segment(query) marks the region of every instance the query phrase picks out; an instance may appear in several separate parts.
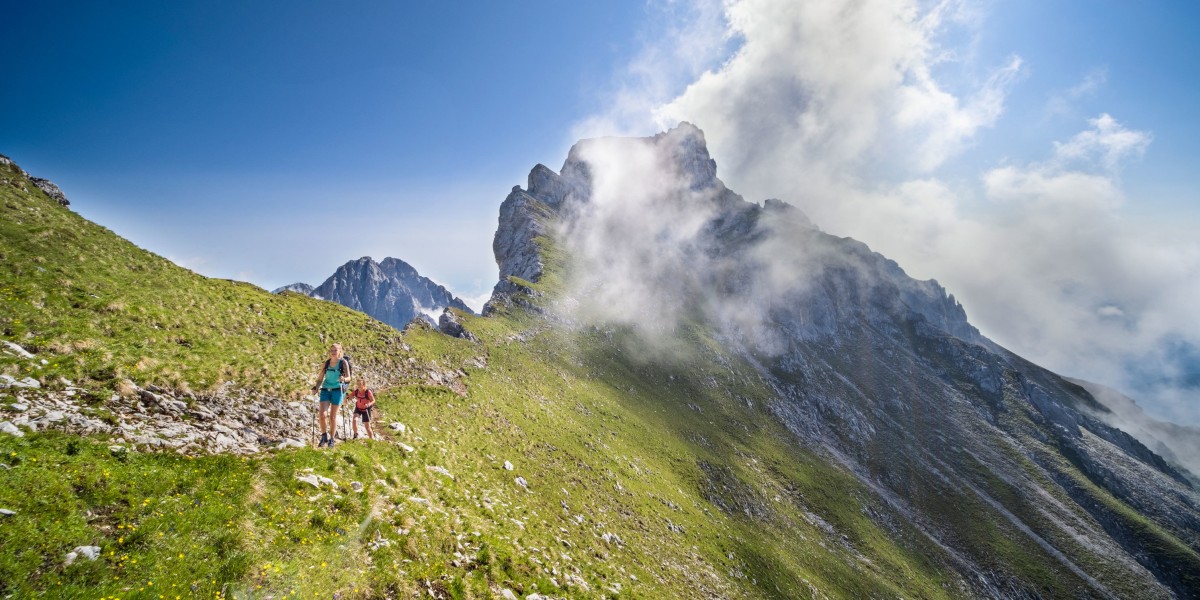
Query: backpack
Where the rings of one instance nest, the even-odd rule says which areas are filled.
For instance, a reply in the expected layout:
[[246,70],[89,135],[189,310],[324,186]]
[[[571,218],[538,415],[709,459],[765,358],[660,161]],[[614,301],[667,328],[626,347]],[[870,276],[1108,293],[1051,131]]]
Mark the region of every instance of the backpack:
[[[344,354],[341,360],[338,364],[338,369],[341,377],[345,377],[348,379],[352,378],[353,368],[352,361],[349,355]],[[329,363],[329,359],[326,359],[325,364],[327,369]],[[343,369],[343,364],[345,365]]]

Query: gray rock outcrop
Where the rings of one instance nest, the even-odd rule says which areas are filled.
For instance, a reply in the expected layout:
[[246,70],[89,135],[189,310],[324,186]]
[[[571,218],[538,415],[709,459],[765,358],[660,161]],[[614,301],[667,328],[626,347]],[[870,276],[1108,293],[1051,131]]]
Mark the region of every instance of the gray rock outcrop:
[[32,177],[29,179],[34,185],[49,197],[63,206],[70,206],[69,200],[59,187],[51,181],[42,178]]
[[6,156],[0,154],[0,168],[8,171],[17,176],[0,178],[0,183],[13,185],[27,192],[29,191],[28,185],[31,185],[62,206],[69,206],[70,202],[61,189],[51,181],[43,178],[33,177],[27,172]]
[[438,325],[439,330],[448,335],[455,337],[472,341],[476,341],[476,337],[470,331],[466,330],[458,317],[450,307],[447,307],[442,313],[439,318]]

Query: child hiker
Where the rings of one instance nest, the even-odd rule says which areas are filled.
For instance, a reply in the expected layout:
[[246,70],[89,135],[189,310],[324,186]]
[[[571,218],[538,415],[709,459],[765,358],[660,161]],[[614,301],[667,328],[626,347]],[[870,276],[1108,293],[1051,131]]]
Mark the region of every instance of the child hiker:
[[319,390],[319,403],[318,418],[322,435],[318,446],[324,446],[333,447],[336,432],[337,414],[344,395],[342,384],[349,381],[351,376],[349,363],[345,358],[341,344],[333,344],[329,350],[329,356],[322,364],[319,370],[317,384],[311,389],[315,392]]
[[357,377],[356,382],[356,387],[351,393],[352,397],[355,401],[354,416],[352,420],[354,438],[358,438],[358,419],[360,416],[370,440],[375,440],[371,422],[371,415],[375,402],[373,392],[366,387],[365,378],[361,377]]

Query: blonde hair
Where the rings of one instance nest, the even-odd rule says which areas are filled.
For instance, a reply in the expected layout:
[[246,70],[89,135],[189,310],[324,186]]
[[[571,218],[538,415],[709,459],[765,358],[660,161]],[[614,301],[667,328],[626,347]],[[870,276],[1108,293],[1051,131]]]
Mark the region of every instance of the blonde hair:
[[341,360],[344,356],[344,351],[340,343],[333,343],[329,350],[335,351],[337,356],[337,360]]
[[355,377],[356,383],[356,389],[366,389],[367,387],[365,377],[360,375]]

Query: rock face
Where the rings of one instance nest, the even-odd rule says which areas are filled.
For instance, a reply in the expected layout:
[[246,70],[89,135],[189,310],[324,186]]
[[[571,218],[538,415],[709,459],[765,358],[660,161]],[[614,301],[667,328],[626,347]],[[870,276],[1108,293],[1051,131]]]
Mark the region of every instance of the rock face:
[[30,180],[35,186],[44,192],[47,196],[56,201],[63,206],[69,206],[70,202],[60,188],[52,182],[44,178],[31,177]]
[[1187,470],[1193,482],[1200,483],[1200,428],[1159,421],[1144,412],[1136,401],[1115,390],[1099,384],[1080,380],[1068,379],[1072,383],[1078,384],[1092,394],[1103,407],[1090,413],[1105,423],[1127,432],[1170,463]]
[[415,318],[420,318],[432,325],[436,325],[436,317],[448,306],[469,313],[473,312],[462,300],[452,295],[446,288],[419,274],[416,269],[401,260],[389,257],[377,263],[368,256],[343,265],[321,285],[315,288],[301,282],[277,289],[276,293],[287,290],[335,302],[367,314],[398,329],[402,329]]
[[439,318],[438,325],[439,330],[448,335],[459,338],[475,341],[476,337],[465,329],[458,317],[448,306],[443,312]]
[[[1185,473],[1104,417],[1111,412],[1085,388],[1029,362],[990,341],[968,322],[965,309],[935,281],[912,280],[897,264],[856,241],[823,233],[795,208],[774,199],[759,205],[746,202],[722,184],[698,128],[685,124],[651,138],[584,140],[573,146],[559,174],[538,164],[529,175],[528,189],[515,188],[502,205],[494,246],[501,277],[484,314],[522,299],[522,281],[537,282],[544,273],[542,238],[570,252],[574,235],[598,235],[609,259],[638,265],[621,252],[641,242],[624,231],[580,231],[577,216],[588,212],[601,171],[588,159],[597,144],[605,144],[609,156],[636,155],[657,162],[663,176],[651,183],[668,189],[641,207],[634,220],[645,220],[680,198],[707,219],[687,241],[674,270],[654,272],[653,290],[672,290],[656,297],[682,314],[698,315],[776,391],[769,410],[795,435],[795,442],[825,453],[857,475],[864,485],[934,543],[949,550],[960,576],[982,597],[1038,597],[1037,583],[1014,579],[992,560],[989,548],[972,545],[972,530],[985,522],[1004,528],[1044,553],[1034,560],[1051,561],[1077,578],[1085,596],[1114,597],[1112,571],[1161,597],[1200,597],[1200,496]],[[587,292],[568,285],[563,307],[586,301]],[[591,327],[622,327],[633,321],[619,318],[579,323]],[[1160,533],[1149,533],[1144,524],[1151,521]]]
[[60,188],[50,180],[31,176],[6,156],[0,154],[0,167],[19,173],[20,177],[13,179],[6,178],[0,179],[0,183],[15,185],[28,191],[27,184],[22,180],[28,180],[28,183],[40,190],[48,197],[62,206],[69,206],[70,202]]

